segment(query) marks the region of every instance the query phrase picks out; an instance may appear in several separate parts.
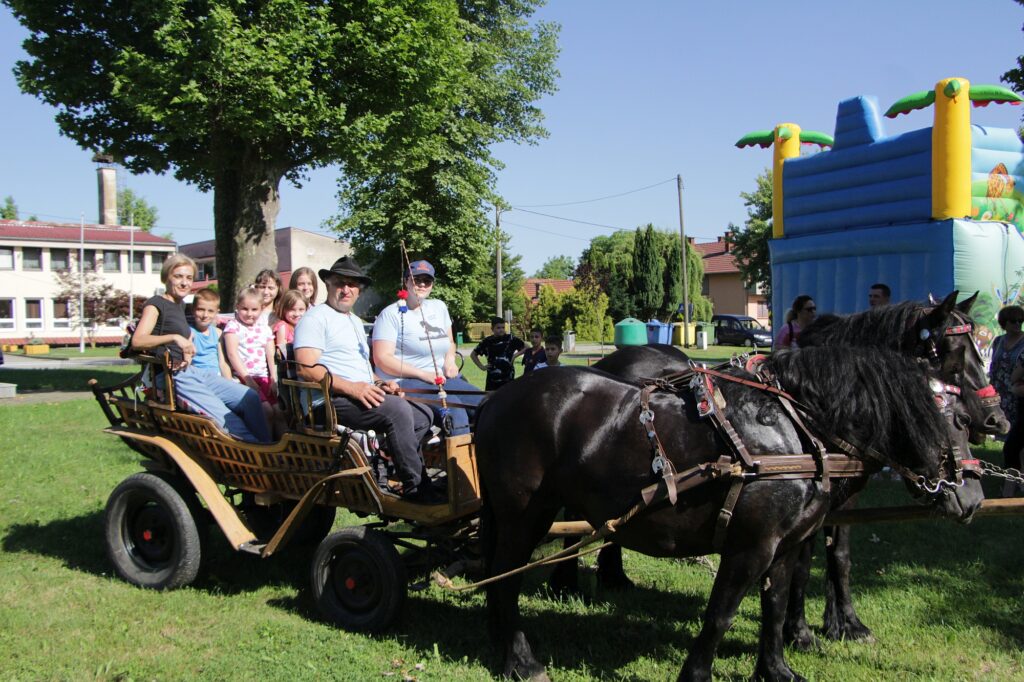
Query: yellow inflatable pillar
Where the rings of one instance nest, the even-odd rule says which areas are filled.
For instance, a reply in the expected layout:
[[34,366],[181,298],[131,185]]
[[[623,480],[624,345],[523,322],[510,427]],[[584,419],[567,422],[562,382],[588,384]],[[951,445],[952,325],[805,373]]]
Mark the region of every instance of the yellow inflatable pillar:
[[773,146],[773,238],[780,238],[784,236],[783,215],[783,166],[785,159],[798,157],[800,153],[800,137],[801,129],[798,125],[790,123],[782,123],[775,127],[775,138]]
[[969,81],[963,78],[948,78],[938,82],[935,89],[935,114],[932,135],[932,201],[931,218],[938,220],[969,216],[971,211],[971,147]]

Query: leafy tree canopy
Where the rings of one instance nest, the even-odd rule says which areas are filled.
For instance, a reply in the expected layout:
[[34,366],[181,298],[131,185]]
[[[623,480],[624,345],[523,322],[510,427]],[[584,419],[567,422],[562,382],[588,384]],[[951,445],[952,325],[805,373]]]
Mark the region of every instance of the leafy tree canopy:
[[752,192],[740,192],[747,209],[748,217],[742,229],[730,223],[728,240],[745,285],[750,288],[761,286],[769,300],[771,296],[771,280],[770,257],[768,243],[772,234],[772,204],[773,192],[772,173],[770,169],[766,169],[756,177],[756,189]]
[[571,257],[563,255],[549,257],[537,272],[532,276],[536,278],[557,279],[568,279],[574,276],[575,268],[575,262]]
[[[2,0],[31,33],[23,46],[29,56],[14,68],[21,88],[56,107],[60,131],[88,150],[109,152],[132,172],[168,172],[205,190],[213,190],[218,269],[223,295],[228,299],[261,268],[277,266],[273,237],[282,178],[299,185],[307,169],[339,163],[352,190],[390,189],[390,200],[372,208],[357,195],[345,206],[354,214],[369,207],[370,226],[423,230],[422,217],[455,233],[470,228],[467,238],[456,237],[429,255],[448,253],[452,259],[481,255],[479,208],[493,181],[487,145],[500,140],[530,140],[539,133],[539,111],[531,104],[549,89],[553,78],[554,30],[524,25],[537,3],[533,0],[392,0],[388,2],[275,0],[265,2],[161,0],[111,5],[83,0]],[[411,201],[399,205],[396,188]],[[521,63],[535,69],[522,74]],[[396,231],[386,234],[393,246]],[[383,213],[401,207],[397,216]]]
[[118,193],[117,202],[118,221],[120,225],[133,225],[146,231],[150,231],[157,223],[159,214],[157,209],[151,205],[143,198],[137,195],[130,189],[126,188]]

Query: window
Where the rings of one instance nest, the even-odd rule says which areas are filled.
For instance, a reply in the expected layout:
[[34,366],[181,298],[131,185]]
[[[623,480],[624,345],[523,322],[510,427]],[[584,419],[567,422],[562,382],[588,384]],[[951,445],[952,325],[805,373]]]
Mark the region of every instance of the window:
[[38,271],[42,270],[42,248],[34,247],[23,247],[22,250],[23,259],[22,264],[22,269],[26,271]]
[[710,296],[710,279],[706,274],[702,279],[701,293],[705,296]]
[[0,270],[14,270],[14,251],[13,247],[6,247],[0,246]]
[[198,272],[197,281],[204,281],[216,279],[216,270],[214,262],[202,262],[197,264]]
[[104,271],[108,273],[120,272],[120,251],[103,251],[103,263]]
[[84,261],[83,266],[85,271],[95,271],[96,255],[96,250],[92,249],[86,249],[84,252]]
[[26,299],[25,304],[25,329],[42,329],[43,325],[42,303],[42,299]]
[[136,251],[133,255],[132,272],[139,273],[145,273],[145,252],[140,252]]
[[50,270],[53,271],[67,270],[70,268],[69,251],[68,249],[56,249],[50,248]]
[[53,300],[53,328],[70,328],[70,308],[68,300]]
[[14,312],[14,299],[10,298],[0,298],[0,329],[14,329],[15,325]]
[[168,252],[152,252],[151,257],[151,267],[153,272],[158,273],[162,267],[165,260],[169,257],[170,253]]
[[767,302],[762,300],[757,302],[757,317],[762,318],[768,318],[770,313],[769,306]]

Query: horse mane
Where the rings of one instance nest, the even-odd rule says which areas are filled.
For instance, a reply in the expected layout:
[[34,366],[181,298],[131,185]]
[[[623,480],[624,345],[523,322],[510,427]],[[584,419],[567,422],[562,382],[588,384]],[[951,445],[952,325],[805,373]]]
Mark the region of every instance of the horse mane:
[[800,347],[835,346],[886,347],[895,350],[910,350],[904,346],[915,341],[906,334],[928,310],[919,302],[908,301],[891,305],[881,306],[844,316],[824,315],[818,318],[800,332],[798,342]]
[[927,454],[941,450],[946,440],[948,426],[935,403],[933,393],[928,382],[930,375],[919,361],[885,349],[850,347],[837,354],[834,348],[811,348],[775,351],[769,361],[782,387],[810,409],[818,425],[829,433],[864,447],[870,447],[907,465],[930,465],[933,469],[936,463],[926,461]]

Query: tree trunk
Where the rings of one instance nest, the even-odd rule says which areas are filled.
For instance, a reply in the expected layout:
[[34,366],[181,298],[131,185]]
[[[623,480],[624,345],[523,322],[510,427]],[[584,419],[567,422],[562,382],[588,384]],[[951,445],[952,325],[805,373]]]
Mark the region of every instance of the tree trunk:
[[279,183],[283,175],[281,171],[258,160],[252,160],[249,153],[239,166],[218,171],[214,184],[214,206],[217,278],[222,311],[233,310],[236,293],[244,287],[252,285],[258,272],[266,268],[277,270],[277,259],[274,232],[280,207]]

